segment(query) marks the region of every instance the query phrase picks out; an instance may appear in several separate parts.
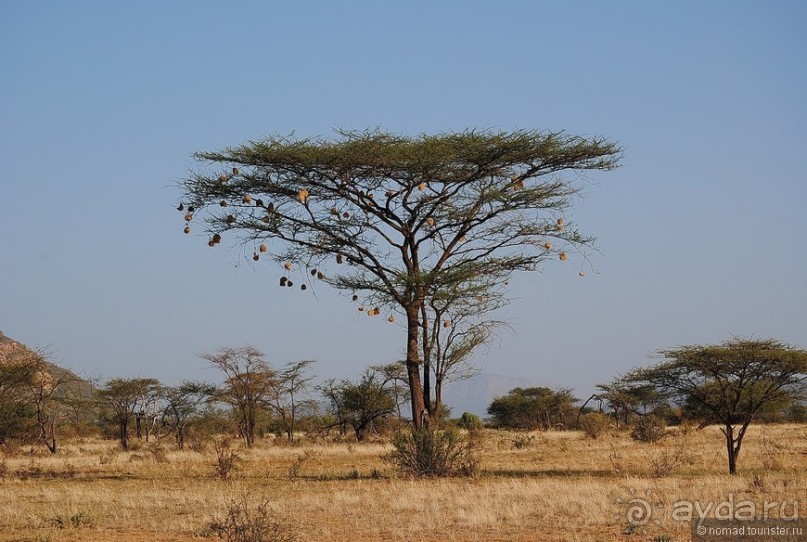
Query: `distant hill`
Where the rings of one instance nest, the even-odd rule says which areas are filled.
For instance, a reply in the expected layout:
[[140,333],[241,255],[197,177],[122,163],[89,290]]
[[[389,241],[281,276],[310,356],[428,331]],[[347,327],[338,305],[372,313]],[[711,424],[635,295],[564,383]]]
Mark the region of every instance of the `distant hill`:
[[516,387],[527,387],[540,385],[537,381],[530,379],[483,373],[468,379],[446,384],[443,393],[444,401],[451,409],[452,417],[458,417],[465,412],[471,412],[483,417],[487,416],[487,408],[495,397],[505,395],[512,389]]
[[[57,380],[66,382],[65,389],[65,393],[70,396],[89,397],[93,395],[93,387],[88,381],[80,377],[74,373],[51,362],[45,360],[45,364],[48,372]],[[36,355],[36,352],[27,346],[6,336],[0,330],[0,364],[24,360]]]

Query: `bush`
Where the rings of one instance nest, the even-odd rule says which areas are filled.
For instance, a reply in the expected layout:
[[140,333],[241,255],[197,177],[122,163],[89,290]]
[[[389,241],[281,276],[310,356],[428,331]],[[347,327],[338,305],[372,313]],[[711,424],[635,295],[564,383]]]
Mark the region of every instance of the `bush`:
[[470,431],[475,431],[483,429],[483,423],[480,417],[474,413],[468,412],[464,412],[457,422],[458,427]]
[[412,476],[434,476],[438,477],[453,476],[471,476],[477,473],[477,465],[471,440],[453,429],[448,429],[439,431],[432,429],[422,429],[398,434],[393,440],[394,449],[385,457],[386,461],[394,466],[404,474]]
[[217,439],[214,444],[214,448],[216,455],[215,472],[221,480],[228,480],[236,468],[240,458],[235,452],[230,449],[231,443],[229,439]]
[[588,438],[596,439],[606,431],[610,425],[610,419],[604,414],[597,412],[591,412],[582,415],[579,420],[579,427]]
[[654,415],[645,415],[639,417],[633,426],[631,436],[633,439],[641,442],[654,443],[660,441],[666,435],[666,421],[661,417]]
[[290,527],[274,519],[268,509],[268,503],[260,504],[252,508],[245,498],[239,501],[231,501],[228,505],[224,517],[214,517],[208,525],[205,535],[217,535],[219,539],[229,542],[293,542],[298,539]]

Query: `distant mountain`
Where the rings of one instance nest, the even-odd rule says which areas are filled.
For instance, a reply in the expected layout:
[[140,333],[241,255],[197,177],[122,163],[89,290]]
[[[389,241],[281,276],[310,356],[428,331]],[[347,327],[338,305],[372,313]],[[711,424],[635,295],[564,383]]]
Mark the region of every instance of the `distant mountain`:
[[487,408],[495,397],[505,395],[512,389],[518,387],[527,387],[540,385],[536,380],[525,378],[511,377],[500,375],[483,373],[468,379],[445,384],[443,393],[444,401],[451,409],[451,417],[458,417],[465,412],[471,412],[483,417],[487,416]]
[[[91,397],[93,393],[93,387],[88,381],[80,377],[67,369],[58,366],[48,361],[44,361],[48,371],[56,380],[66,382],[64,393],[70,396]],[[6,336],[0,330],[0,364],[19,361],[37,355],[35,351],[25,345],[14,340]]]

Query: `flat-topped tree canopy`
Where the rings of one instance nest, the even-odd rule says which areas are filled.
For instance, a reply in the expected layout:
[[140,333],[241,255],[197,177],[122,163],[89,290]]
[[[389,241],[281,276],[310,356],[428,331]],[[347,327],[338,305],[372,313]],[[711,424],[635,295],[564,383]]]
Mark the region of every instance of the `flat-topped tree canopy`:
[[[622,149],[603,138],[585,138],[558,132],[519,131],[505,132],[470,130],[463,132],[409,137],[371,130],[367,131],[337,131],[335,139],[274,137],[221,151],[196,153],[201,167],[182,183],[187,233],[194,218],[202,214],[213,247],[228,235],[253,248],[253,260],[268,256],[288,270],[302,269],[340,290],[350,291],[370,315],[379,315],[382,309],[403,314],[407,328],[407,355],[416,427],[434,411],[428,377],[440,330],[453,329],[452,311],[467,316],[471,305],[479,317],[505,303],[507,282],[513,271],[531,271],[550,258],[566,261],[569,253],[593,242],[563,217],[579,193],[579,174],[587,170],[610,170],[617,166]],[[436,307],[444,324],[434,327]],[[479,325],[470,318],[457,318],[469,325]],[[422,364],[424,387],[417,373]],[[294,284],[284,276],[281,286]]]

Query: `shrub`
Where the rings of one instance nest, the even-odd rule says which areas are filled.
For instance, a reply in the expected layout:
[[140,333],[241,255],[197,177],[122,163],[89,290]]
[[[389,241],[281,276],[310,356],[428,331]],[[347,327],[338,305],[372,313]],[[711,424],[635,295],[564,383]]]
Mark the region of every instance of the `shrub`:
[[464,412],[457,422],[458,427],[470,431],[475,431],[483,429],[483,423],[479,416],[473,413],[469,412]]
[[591,412],[582,415],[579,420],[579,427],[588,438],[597,439],[610,425],[610,419],[605,415],[598,412]]
[[532,446],[534,442],[535,438],[533,435],[519,435],[512,439],[513,448],[518,449],[528,448]]
[[645,415],[639,417],[633,426],[631,436],[634,440],[651,443],[660,441],[666,435],[666,423],[664,419],[655,415]]
[[233,472],[236,468],[239,457],[235,452],[230,449],[231,443],[229,439],[217,439],[214,443],[214,448],[216,455],[215,471],[219,478],[223,480],[228,480]]
[[477,465],[471,440],[453,429],[440,430],[428,429],[422,429],[399,433],[393,440],[393,450],[385,457],[386,461],[394,466],[402,473],[412,476],[471,476],[477,473]]
[[239,501],[232,500],[228,505],[223,517],[213,517],[204,534],[208,535],[217,535],[219,539],[229,542],[293,542],[297,540],[296,535],[289,526],[277,521],[268,510],[268,503],[259,504],[254,507],[250,506],[246,499],[243,498]]
[[669,476],[685,462],[685,447],[683,441],[679,441],[675,446],[668,447],[649,457],[648,461],[654,476],[657,477]]

